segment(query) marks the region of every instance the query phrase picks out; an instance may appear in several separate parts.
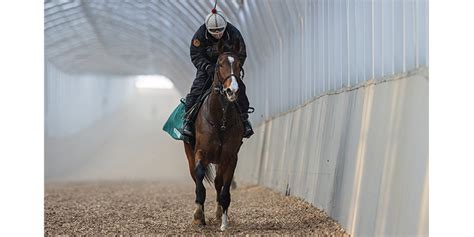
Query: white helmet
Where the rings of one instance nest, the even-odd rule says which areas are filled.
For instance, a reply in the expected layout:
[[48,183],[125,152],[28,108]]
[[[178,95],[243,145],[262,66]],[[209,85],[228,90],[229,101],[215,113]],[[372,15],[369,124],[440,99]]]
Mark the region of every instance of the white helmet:
[[205,22],[206,27],[208,31],[214,38],[219,39],[221,38],[225,30],[227,23],[227,21],[225,17],[222,12],[212,9],[211,13],[206,17]]

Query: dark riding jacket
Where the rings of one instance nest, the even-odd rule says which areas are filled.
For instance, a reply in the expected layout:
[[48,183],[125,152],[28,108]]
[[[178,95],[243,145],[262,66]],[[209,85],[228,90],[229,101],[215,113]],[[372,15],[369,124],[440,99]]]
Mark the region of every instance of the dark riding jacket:
[[[185,111],[189,111],[196,102],[198,97],[207,89],[212,85],[209,81],[208,67],[212,66],[214,67],[217,61],[219,55],[218,48],[218,42],[222,40],[225,45],[235,46],[239,41],[240,45],[240,49],[237,53],[242,67],[247,57],[246,51],[246,47],[242,36],[238,29],[230,23],[227,23],[227,26],[220,40],[215,39],[207,30],[204,24],[195,33],[191,42],[190,50],[190,54],[192,62],[197,69],[196,76],[192,84],[191,91],[187,94],[186,99]],[[246,92],[246,88],[243,82],[239,81],[239,90],[240,92],[237,100],[237,104],[241,113],[242,118],[246,120],[248,116],[247,112],[249,108],[249,101]]]
[[[213,66],[217,61],[219,55],[218,51],[217,44],[220,41],[216,39],[207,31],[205,24],[203,24],[197,31],[194,35],[191,43],[190,50],[190,54],[192,62],[197,69],[202,71],[206,71],[209,66]],[[238,40],[240,43],[240,51],[237,53],[242,67],[244,63],[247,56],[245,43],[241,34],[239,30],[234,26],[228,22],[222,38],[219,40],[223,40],[233,46]]]

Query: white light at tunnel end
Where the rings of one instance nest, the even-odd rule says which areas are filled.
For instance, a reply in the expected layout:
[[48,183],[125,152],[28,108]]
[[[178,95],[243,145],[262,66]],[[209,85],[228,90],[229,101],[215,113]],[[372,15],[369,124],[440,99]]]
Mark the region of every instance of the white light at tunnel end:
[[173,89],[174,85],[170,79],[164,76],[160,75],[140,75],[136,77],[135,82],[135,86],[136,88],[145,89]]

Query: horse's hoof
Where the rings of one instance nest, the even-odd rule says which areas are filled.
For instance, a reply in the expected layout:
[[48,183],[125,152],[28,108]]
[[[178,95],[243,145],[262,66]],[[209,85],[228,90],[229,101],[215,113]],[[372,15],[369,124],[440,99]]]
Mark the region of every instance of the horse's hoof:
[[206,224],[205,220],[203,219],[198,218],[198,219],[195,218],[192,223],[194,226],[205,226]]
[[204,213],[201,205],[197,205],[197,206],[194,212],[194,217],[193,224],[195,225],[202,226],[206,225]]
[[228,221],[228,217],[226,213],[225,212],[222,216],[222,219],[220,229],[221,231],[225,231],[229,226]]
[[193,220],[193,225],[195,226],[202,227],[206,225],[206,223],[199,219],[197,220]]

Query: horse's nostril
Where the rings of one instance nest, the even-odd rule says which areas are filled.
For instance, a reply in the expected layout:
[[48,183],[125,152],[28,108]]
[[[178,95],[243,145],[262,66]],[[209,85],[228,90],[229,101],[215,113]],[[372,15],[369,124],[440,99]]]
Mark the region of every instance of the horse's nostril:
[[232,94],[232,90],[229,88],[227,88],[226,91],[226,93],[231,94]]

